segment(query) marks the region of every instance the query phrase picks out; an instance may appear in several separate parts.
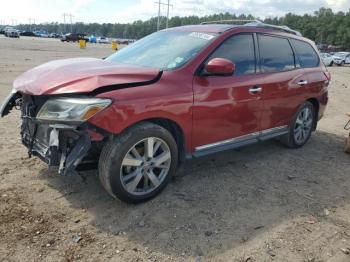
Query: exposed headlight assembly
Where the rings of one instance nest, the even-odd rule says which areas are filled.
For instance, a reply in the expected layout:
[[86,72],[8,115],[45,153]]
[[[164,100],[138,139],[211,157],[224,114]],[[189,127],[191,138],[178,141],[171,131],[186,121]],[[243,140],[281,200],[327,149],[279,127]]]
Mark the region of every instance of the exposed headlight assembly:
[[110,99],[94,98],[56,98],[52,99],[49,99],[41,108],[36,118],[40,120],[51,121],[76,122],[83,122],[87,120],[110,105],[112,101]]

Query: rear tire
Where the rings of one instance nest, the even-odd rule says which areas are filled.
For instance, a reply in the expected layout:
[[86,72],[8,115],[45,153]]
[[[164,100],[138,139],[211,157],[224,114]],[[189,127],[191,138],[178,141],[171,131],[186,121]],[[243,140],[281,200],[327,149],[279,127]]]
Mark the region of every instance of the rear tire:
[[110,195],[128,203],[138,203],[146,201],[154,197],[163,190],[176,170],[178,162],[178,149],[175,140],[169,131],[158,125],[147,122],[143,122],[132,127],[127,130],[107,143],[102,150],[99,162],[99,177],[102,184]]
[[299,148],[306,144],[309,139],[310,138],[315,125],[316,118],[314,105],[309,102],[305,102],[299,109],[294,117],[288,133],[281,138],[281,142],[285,145],[290,148]]

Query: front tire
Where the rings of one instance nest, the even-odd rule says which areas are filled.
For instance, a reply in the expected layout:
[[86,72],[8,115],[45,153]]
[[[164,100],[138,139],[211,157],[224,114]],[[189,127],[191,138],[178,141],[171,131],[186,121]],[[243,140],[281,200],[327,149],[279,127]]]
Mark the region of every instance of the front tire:
[[169,131],[158,125],[147,122],[136,125],[130,128],[117,137],[116,137],[106,144],[101,153],[99,164],[99,177],[102,184],[109,194],[122,200],[129,203],[138,203],[146,201],[154,197],[163,190],[176,170],[178,162],[178,149],[175,140]]
[[309,102],[305,102],[299,109],[293,119],[291,126],[290,125],[289,133],[282,137],[281,142],[288,147],[293,148],[299,148],[306,144],[311,136],[313,129],[315,125],[316,118],[314,105]]

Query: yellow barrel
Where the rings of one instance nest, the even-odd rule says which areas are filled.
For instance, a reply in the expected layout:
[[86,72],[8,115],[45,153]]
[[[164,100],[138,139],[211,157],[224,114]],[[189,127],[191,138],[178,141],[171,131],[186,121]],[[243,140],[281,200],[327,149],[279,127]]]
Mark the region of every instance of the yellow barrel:
[[85,49],[86,47],[86,40],[79,40],[79,45],[80,49]]
[[115,41],[110,42],[112,43],[112,49],[114,50],[118,50],[119,49],[118,44],[118,43],[119,42]]

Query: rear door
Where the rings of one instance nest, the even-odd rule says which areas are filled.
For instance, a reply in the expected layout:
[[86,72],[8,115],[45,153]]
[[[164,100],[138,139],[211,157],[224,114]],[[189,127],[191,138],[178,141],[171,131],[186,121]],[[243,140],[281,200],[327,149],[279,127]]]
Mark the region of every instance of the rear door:
[[291,39],[291,43],[295,51],[300,63],[301,68],[306,76],[308,83],[300,88],[303,94],[301,103],[310,98],[315,98],[320,99],[327,91],[329,80],[327,76],[327,70],[321,62],[316,50],[315,46],[313,46],[308,42],[295,39]]
[[258,34],[258,38],[260,54],[260,64],[261,72],[264,77],[264,82],[262,86],[263,90],[263,95],[264,105],[261,120],[261,128],[264,132],[267,131],[277,130],[281,131],[286,130],[297,109],[303,100],[303,89],[308,83],[308,78],[303,69],[301,69],[300,64],[295,55],[289,39],[279,36],[262,34]]
[[194,91],[193,124],[193,146],[197,152],[202,151],[211,150],[231,143],[240,142],[256,138],[260,129],[260,119],[262,107],[262,101],[261,76],[256,74],[257,65],[256,60],[257,49],[256,49],[254,33],[234,35],[222,43],[207,60],[208,61],[214,58],[225,58],[231,60],[237,68],[233,76],[207,76],[201,75],[195,76],[193,85]]

